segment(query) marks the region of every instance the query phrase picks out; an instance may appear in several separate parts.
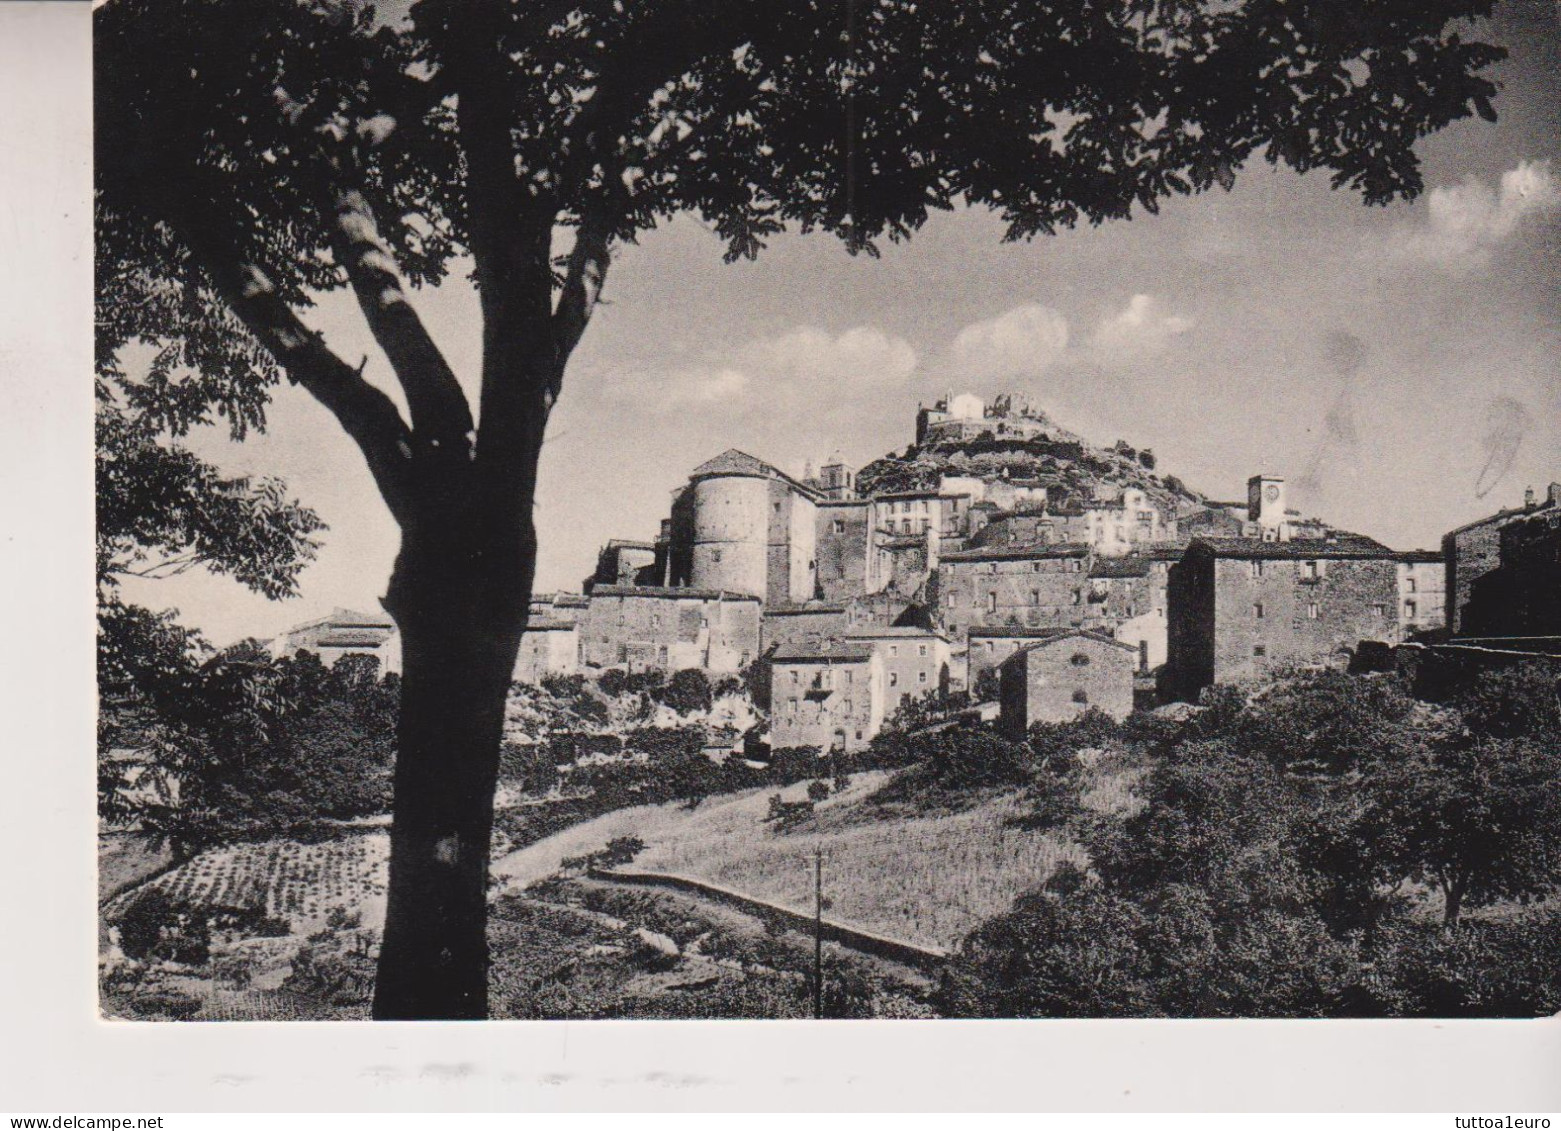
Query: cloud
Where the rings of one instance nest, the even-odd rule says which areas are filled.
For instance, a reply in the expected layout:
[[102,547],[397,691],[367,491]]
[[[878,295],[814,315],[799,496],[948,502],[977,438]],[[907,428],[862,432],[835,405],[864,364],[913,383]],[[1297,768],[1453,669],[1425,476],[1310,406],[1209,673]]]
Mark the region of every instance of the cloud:
[[1455,270],[1463,270],[1484,266],[1493,251],[1529,218],[1561,209],[1561,188],[1546,161],[1521,161],[1516,167],[1503,173],[1495,191],[1479,178],[1469,177],[1459,184],[1434,188],[1428,196],[1428,223],[1404,245],[1410,255]]
[[777,377],[812,383],[894,384],[905,381],[917,365],[917,353],[907,342],[871,327],[862,326],[848,330],[837,336],[813,327],[802,327],[752,344],[741,351],[739,364]]
[[749,376],[741,370],[729,367],[705,366],[697,366],[672,372],[669,382],[673,398],[679,402],[710,403],[727,400],[741,396],[751,383]]
[[1191,330],[1195,324],[1193,319],[1164,312],[1161,302],[1146,294],[1134,294],[1123,311],[1104,317],[1093,332],[1092,344],[1096,350],[1112,353],[1148,353],[1163,349],[1170,340]]
[[972,380],[1039,374],[1059,359],[1067,349],[1069,338],[1067,321],[1063,315],[1052,308],[1033,303],[1014,308],[994,318],[967,325],[956,336],[948,358],[952,368],[959,376]]
[[789,394],[816,398],[820,393],[868,387],[880,390],[906,381],[919,362],[915,350],[904,340],[863,325],[835,336],[815,327],[800,327],[750,343],[703,363],[671,370],[666,376],[667,395],[674,404],[724,404],[746,407],[750,390],[763,390],[768,405]]

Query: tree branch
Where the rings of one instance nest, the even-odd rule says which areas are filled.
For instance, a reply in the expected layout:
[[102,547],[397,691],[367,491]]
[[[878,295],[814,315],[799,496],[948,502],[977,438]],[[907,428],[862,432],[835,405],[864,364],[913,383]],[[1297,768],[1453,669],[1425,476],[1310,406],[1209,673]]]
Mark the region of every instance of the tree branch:
[[459,382],[404,293],[400,274],[388,245],[380,238],[373,212],[363,194],[354,188],[336,192],[332,249],[338,261],[343,266],[371,332],[389,360],[406,395],[416,440],[468,456],[473,422],[468,404]]
[[[565,281],[553,317],[555,347],[560,360],[560,378],[563,363],[571,356],[586,329],[602,290],[611,259],[610,242],[611,227],[593,213],[586,213],[577,228],[574,247],[570,254]],[[560,389],[556,387],[550,393],[555,402]]]
[[289,376],[328,409],[357,444],[391,513],[400,521],[406,520],[411,499],[410,466],[411,434],[392,400],[326,346],[319,334],[309,329],[278,294],[275,285],[257,265],[248,262],[220,225],[200,203],[187,199],[177,211],[176,225],[183,240],[228,305]]

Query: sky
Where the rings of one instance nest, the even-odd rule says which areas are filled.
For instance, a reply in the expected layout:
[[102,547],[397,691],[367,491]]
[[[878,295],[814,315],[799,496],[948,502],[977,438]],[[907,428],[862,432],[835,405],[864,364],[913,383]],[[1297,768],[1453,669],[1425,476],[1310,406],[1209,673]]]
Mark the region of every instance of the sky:
[[[1244,498],[1247,477],[1260,472],[1287,477],[1293,507],[1399,548],[1438,547],[1443,533],[1561,479],[1561,12],[1551,0],[1514,0],[1484,33],[1513,54],[1497,68],[1499,122],[1463,121],[1420,143],[1428,191],[1414,202],[1370,209],[1317,174],[1302,177],[1255,160],[1239,173],[1235,189],[1169,201],[1158,214],[1006,245],[997,218],[975,210],[936,215],[910,243],[884,246],[882,259],[852,258],[829,236],[779,236],[755,263],[722,264],[722,243],[695,218],[681,217],[619,253],[550,425],[535,513],[541,542],[537,590],[578,589],[607,538],[653,538],[675,489],[698,463],[733,446],[796,473],[838,454],[857,466],[912,442],[916,407],[950,392],[1023,392],[1062,425],[1106,446],[1118,439],[1156,451],[1160,469],[1219,499]],[[304,391],[284,385],[271,408],[266,433],[234,444],[217,428],[196,433],[189,445],[233,474],[278,476],[330,526],[293,599],[273,603],[224,578],[199,573],[125,586],[127,599],[178,612],[217,645],[247,636],[270,637],[339,606],[376,611],[396,552],[397,532],[350,440]],[[414,302],[466,387],[474,390],[481,342],[475,296],[460,269],[442,287],[415,292]],[[347,294],[327,295],[306,317],[345,358],[367,357],[365,375],[394,393],[394,381]]]

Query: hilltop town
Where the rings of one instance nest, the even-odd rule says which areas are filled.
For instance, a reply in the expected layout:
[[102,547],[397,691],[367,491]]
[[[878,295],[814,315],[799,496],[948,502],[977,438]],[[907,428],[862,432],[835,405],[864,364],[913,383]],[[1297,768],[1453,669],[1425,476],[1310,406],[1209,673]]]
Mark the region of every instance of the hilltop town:
[[[1540,579],[1555,554],[1561,489],[1453,532],[1438,549],[1395,549],[1298,512],[1281,475],[1253,474],[1244,500],[1213,500],[1159,469],[1154,453],[1119,440],[1110,448],[1094,447],[1018,394],[986,401],[967,392],[918,408],[912,444],[858,470],[835,458],[798,478],[751,454],[730,449],[695,467],[674,496],[655,540],[610,539],[578,593],[537,594],[515,673],[518,683],[609,669],[736,675],[761,662],[769,685],[770,746],[858,750],[910,699],[999,701],[1017,723],[1066,720],[1096,707],[1120,719],[1134,708],[1197,698],[1203,689],[1309,665],[1350,666],[1404,644],[1540,636],[1555,631],[1555,599]],[[372,654],[396,670],[396,629],[386,618],[341,611],[279,637],[277,653]]]

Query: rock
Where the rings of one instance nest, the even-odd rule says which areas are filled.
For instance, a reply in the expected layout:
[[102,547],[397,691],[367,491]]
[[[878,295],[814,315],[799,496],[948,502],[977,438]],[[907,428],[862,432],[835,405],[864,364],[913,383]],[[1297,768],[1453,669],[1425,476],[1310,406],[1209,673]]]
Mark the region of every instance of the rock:
[[682,954],[679,946],[673,939],[666,935],[643,928],[636,928],[635,935],[640,942],[658,951],[671,957],[678,957]]

